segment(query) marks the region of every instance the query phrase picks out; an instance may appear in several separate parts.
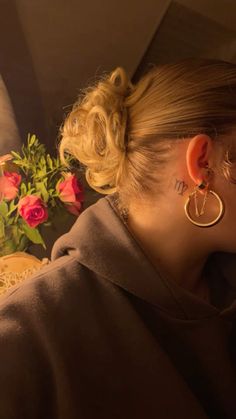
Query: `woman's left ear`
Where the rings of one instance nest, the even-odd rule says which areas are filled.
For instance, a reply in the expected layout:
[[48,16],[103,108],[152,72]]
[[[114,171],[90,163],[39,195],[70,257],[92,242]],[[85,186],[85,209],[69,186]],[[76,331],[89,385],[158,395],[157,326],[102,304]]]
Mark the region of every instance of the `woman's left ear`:
[[192,179],[196,185],[198,185],[205,181],[207,182],[208,178],[207,171],[206,172],[207,167],[210,167],[210,163],[212,156],[213,144],[212,140],[208,135],[204,134],[199,134],[194,137],[190,139],[189,144],[187,148],[186,155],[186,162],[189,175]]

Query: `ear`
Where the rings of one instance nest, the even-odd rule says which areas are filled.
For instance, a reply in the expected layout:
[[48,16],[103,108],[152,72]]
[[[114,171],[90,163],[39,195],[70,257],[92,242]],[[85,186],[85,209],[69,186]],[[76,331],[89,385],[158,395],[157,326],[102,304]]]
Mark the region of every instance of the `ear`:
[[188,172],[195,184],[200,184],[203,180],[207,180],[206,169],[207,165],[211,166],[210,165],[209,161],[211,158],[213,147],[212,139],[208,135],[204,134],[198,134],[190,140],[189,144],[187,148],[186,156],[186,160]]

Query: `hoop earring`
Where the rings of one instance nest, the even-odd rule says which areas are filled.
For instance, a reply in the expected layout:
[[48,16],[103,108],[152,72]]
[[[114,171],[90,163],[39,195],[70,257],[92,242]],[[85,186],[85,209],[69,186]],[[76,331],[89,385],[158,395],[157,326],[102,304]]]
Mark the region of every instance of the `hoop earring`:
[[[223,203],[221,199],[217,193],[207,188],[205,182],[200,183],[202,184],[196,186],[194,190],[189,196],[184,206],[185,213],[187,217],[193,224],[198,226],[201,227],[209,227],[215,225],[222,218],[224,211],[224,207]],[[218,200],[219,204],[219,213],[217,217],[212,221],[208,223],[200,223],[192,219],[189,213],[189,207],[190,201],[192,196],[194,196],[195,208],[196,216],[199,217],[204,214],[204,210],[206,202],[208,195],[208,193],[212,194]],[[198,189],[205,189],[206,187],[206,195],[205,193],[203,204],[199,214],[199,211],[197,205],[197,198],[196,194]]]

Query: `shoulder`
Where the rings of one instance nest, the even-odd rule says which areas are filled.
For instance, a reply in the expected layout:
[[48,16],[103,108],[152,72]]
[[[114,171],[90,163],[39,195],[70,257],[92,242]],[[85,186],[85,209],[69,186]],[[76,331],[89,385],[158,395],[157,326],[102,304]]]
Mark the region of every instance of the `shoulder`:
[[[38,411],[36,406],[41,406],[40,397],[40,392],[43,388],[45,397],[49,394],[54,382],[53,371],[53,365],[62,344],[63,328],[67,329],[70,319],[62,313],[71,303],[70,295],[75,295],[75,283],[79,283],[80,264],[69,256],[60,258],[42,269],[23,282],[13,287],[0,297],[0,379],[0,410],[4,417],[12,418],[31,417],[44,417],[44,405]],[[25,411],[33,413],[28,416]]]
[[25,280],[13,286],[6,292],[0,296],[0,337],[1,335],[3,322],[9,321],[13,325],[13,318],[15,326],[20,323],[25,322],[26,318],[28,323],[49,322],[51,317],[55,316],[55,310],[62,311],[66,304],[76,304],[76,299],[82,291],[82,283],[89,278],[92,273],[86,267],[82,265],[73,257],[69,255],[65,255],[48,264]]
[[78,299],[83,294],[82,289],[82,282],[84,282],[84,277],[89,278],[90,274],[87,269],[80,264],[72,256],[64,256],[52,262],[38,271],[22,282],[12,287],[4,294],[0,296],[0,347],[7,337],[14,336],[14,340],[20,340],[27,337],[26,341],[37,337],[38,341],[44,342],[49,329],[64,320],[69,322],[68,315],[68,306],[73,310],[77,305]]
[[69,256],[63,256],[50,263],[39,270],[33,274],[28,278],[22,282],[20,282],[12,287],[0,296],[0,312],[8,303],[12,302],[21,301],[23,302],[25,297],[28,297],[33,294],[37,294],[40,298],[40,290],[47,289],[48,292],[52,292],[55,296],[60,291],[61,287],[67,287],[75,277],[78,279],[78,273],[82,267],[73,257]]
[[68,339],[73,336],[74,330],[86,325],[89,321],[92,328],[97,320],[97,314],[103,312],[108,316],[110,310],[115,307],[119,308],[122,303],[121,294],[122,290],[110,281],[88,267],[80,263],[77,259],[70,255],[65,255],[55,260],[30,277],[19,285],[16,285],[0,298],[0,352],[2,343],[6,337],[11,335],[15,341],[22,338],[27,337],[28,347],[29,349],[29,340],[36,339],[39,345],[44,347],[54,340],[63,339],[68,333]]

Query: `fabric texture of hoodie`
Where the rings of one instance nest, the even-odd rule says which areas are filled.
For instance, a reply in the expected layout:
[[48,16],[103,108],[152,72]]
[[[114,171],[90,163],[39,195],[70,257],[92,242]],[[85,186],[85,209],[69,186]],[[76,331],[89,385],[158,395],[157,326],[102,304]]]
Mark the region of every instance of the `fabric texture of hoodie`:
[[16,285],[0,298],[0,419],[181,419],[236,419],[236,254],[212,254],[207,266],[211,291],[211,303],[206,302],[177,284],[162,277],[146,255],[117,212],[114,194],[102,198],[82,212],[70,230],[55,241],[51,254],[51,263],[20,284]]

